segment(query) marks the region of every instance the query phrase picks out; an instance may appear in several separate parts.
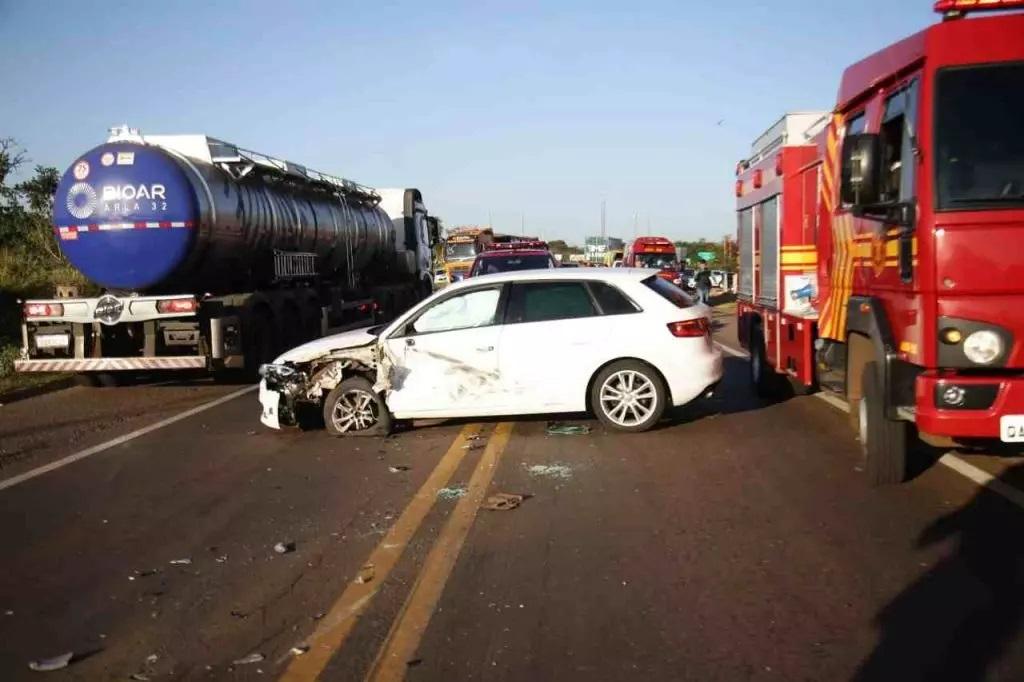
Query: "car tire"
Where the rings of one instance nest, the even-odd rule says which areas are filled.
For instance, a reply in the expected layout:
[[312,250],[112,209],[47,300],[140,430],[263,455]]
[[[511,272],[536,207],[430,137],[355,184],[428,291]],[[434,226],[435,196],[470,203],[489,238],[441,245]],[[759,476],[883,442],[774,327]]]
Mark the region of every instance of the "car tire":
[[[591,386],[590,403],[593,412],[604,425],[615,430],[629,432],[641,432],[650,429],[659,421],[667,406],[668,392],[659,373],[646,363],[631,360],[613,362],[598,373]],[[627,393],[632,394],[623,400],[618,399],[617,394]]]
[[387,436],[392,432],[393,418],[382,396],[374,391],[372,383],[363,376],[352,376],[345,379],[327,394],[323,407],[323,416],[326,430],[331,435],[337,437],[366,436]]
[[876,362],[870,362],[862,370],[862,395],[857,408],[858,433],[865,459],[865,469],[870,483],[875,486],[903,483],[910,478],[909,455],[909,426],[906,422],[890,420],[885,416],[882,387]]

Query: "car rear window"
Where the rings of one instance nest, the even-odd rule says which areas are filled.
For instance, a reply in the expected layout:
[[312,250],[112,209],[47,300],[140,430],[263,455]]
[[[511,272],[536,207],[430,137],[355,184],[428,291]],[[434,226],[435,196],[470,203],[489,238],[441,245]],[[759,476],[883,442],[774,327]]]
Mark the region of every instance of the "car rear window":
[[591,297],[581,282],[542,282],[540,283],[517,283],[513,285],[509,300],[508,323],[523,323],[597,316]]
[[694,300],[684,291],[675,285],[662,278],[653,275],[652,277],[645,279],[642,283],[655,292],[678,307],[685,308],[694,305]]
[[613,315],[634,313],[640,310],[634,303],[615,287],[604,282],[595,281],[587,283],[604,315]]
[[478,259],[474,267],[472,275],[476,276],[504,272],[523,270],[553,268],[553,263],[551,257],[547,255],[512,255],[505,257],[488,257]]

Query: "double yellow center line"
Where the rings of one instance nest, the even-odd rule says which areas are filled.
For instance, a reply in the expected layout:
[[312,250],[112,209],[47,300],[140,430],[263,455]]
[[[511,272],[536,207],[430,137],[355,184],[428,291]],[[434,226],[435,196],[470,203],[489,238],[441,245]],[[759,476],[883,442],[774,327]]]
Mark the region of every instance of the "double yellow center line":
[[[309,650],[305,655],[293,659],[280,678],[283,682],[311,681],[317,679],[350,635],[358,619],[367,609],[437,500],[438,491],[445,487],[469,451],[468,446],[481,434],[481,424],[469,424],[464,428],[391,528],[365,561],[374,566],[374,577],[368,581],[352,580],[308,640]],[[367,678],[374,681],[401,680],[405,675],[407,661],[412,659],[435,609],[511,435],[513,423],[502,422],[496,426],[472,475],[465,495],[459,500],[428,555],[413,587],[379,651]]]

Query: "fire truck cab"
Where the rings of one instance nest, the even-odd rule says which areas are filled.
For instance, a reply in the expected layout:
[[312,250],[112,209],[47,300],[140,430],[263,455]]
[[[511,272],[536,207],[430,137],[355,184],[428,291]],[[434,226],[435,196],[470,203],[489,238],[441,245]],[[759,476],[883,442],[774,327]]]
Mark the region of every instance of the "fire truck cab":
[[823,116],[790,114],[756,143],[751,157],[738,164],[736,185],[740,266],[738,317],[741,342],[751,353],[751,380],[762,395],[780,389],[782,375],[800,390],[830,390],[845,397],[864,449],[868,475],[875,484],[904,481],[913,473],[909,454],[915,438],[944,446],[990,440],[1024,444],[1024,179],[1024,13],[989,11],[1024,9],[1024,0],[941,0],[934,5],[944,20],[847,68],[842,78],[834,111]]
[[657,269],[659,277],[679,286],[683,285],[675,244],[670,240],[664,237],[637,237],[628,245],[624,255],[622,266],[627,267],[648,268]]

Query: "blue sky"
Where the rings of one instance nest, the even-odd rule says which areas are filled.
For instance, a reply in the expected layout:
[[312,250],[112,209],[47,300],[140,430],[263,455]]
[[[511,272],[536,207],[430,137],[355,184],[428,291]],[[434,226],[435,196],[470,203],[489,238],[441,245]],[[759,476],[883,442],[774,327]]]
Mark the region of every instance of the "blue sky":
[[752,140],[787,110],[831,109],[843,66],[936,20],[929,0],[730,0],[655,2],[357,2],[40,2],[0,0],[0,136],[15,136],[35,162],[65,169],[77,155],[103,141],[108,127],[124,121],[149,133],[201,132],[374,186],[418,186],[432,211],[450,225],[493,222],[496,229],[518,231],[523,213],[528,232],[576,241],[599,230],[601,200],[607,201],[609,234],[630,238],[636,211],[640,230],[675,238],[718,237],[733,230],[733,170]]

